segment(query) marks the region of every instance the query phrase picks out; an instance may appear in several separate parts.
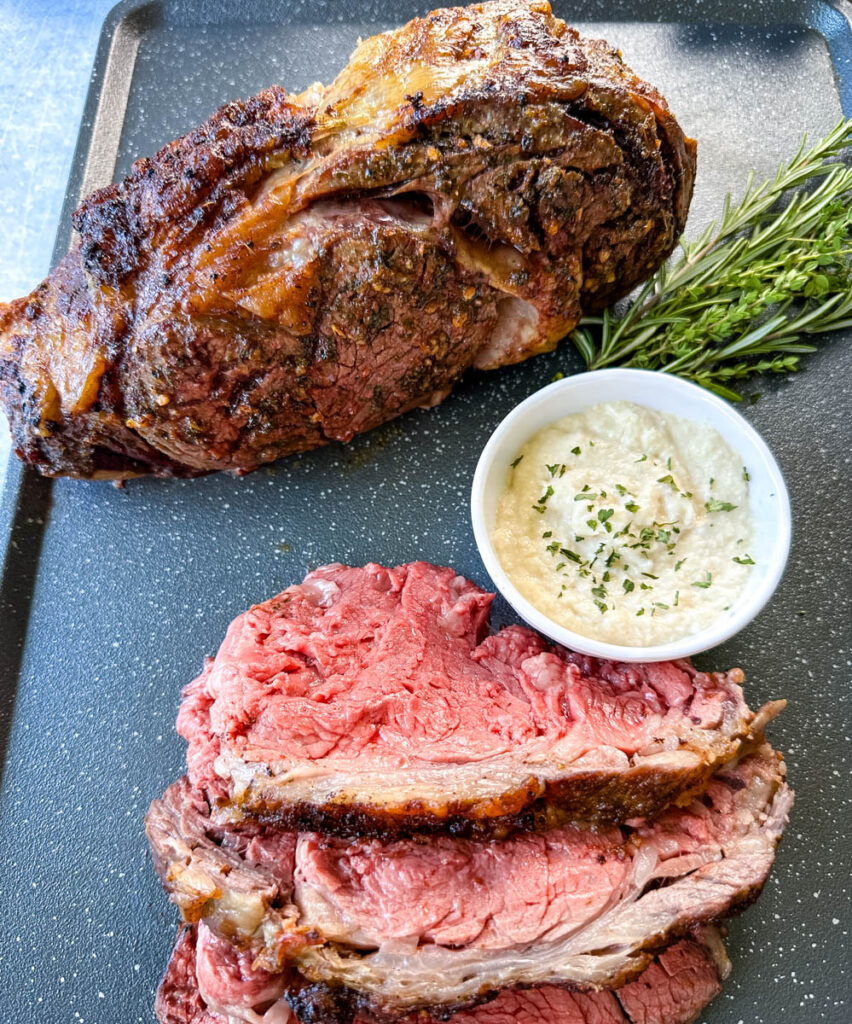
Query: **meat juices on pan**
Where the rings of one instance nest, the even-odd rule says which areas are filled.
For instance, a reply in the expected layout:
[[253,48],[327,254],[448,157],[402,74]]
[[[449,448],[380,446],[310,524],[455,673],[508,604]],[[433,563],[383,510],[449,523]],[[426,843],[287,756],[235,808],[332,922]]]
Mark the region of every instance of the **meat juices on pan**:
[[[664,951],[637,980],[614,992],[582,993],[556,988],[507,991],[488,1004],[453,1015],[447,1024],[688,1024],[721,990],[720,980],[726,976],[729,968],[726,958],[719,962],[709,948],[695,939],[685,939]],[[204,926],[190,926],[180,934],[157,996],[156,1012],[161,1024],[293,1024],[299,1023],[286,1002],[270,985],[272,976],[252,970],[245,958],[224,942],[205,936],[198,942]],[[229,1017],[211,1007],[199,993],[199,969],[210,987],[210,996],[215,1005],[240,1012]],[[410,1024],[430,1024],[421,1017]],[[354,1024],[371,1024],[361,1017]]]
[[187,476],[225,469],[244,471],[288,454],[349,438],[406,411],[440,401],[467,367],[498,367],[553,348],[581,318],[624,295],[665,261],[683,228],[693,186],[696,153],[658,91],[639,80],[605,42],[585,40],[552,15],[546,0],[498,2],[443,10],[361,43],[336,81],[294,97],[278,86],[225,106],[200,126],[136,165],[125,180],[88,196],[73,217],[79,240],[50,276],[28,296],[0,307],[0,402],[10,418],[18,456],[47,474],[117,479],[146,473]]
[[550,824],[554,809],[580,819],[609,824],[656,813],[672,800],[701,788],[715,769],[752,746],[779,703],[753,714],[743,700],[740,672],[700,673],[687,662],[624,666],[578,655],[550,644],[529,629],[514,626],[488,636],[492,596],[448,569],[416,562],[397,568],[325,566],[274,598],[247,611],[233,622],[217,655],[186,690],[178,719],[178,730],[188,741],[189,779],[210,798],[221,821],[252,817],[292,828],[333,834],[386,836],[430,832],[477,836],[500,835],[510,826],[535,827]]
[[501,841],[454,840],[446,837],[388,842],[335,840],[310,834],[296,836],[254,823],[225,827],[213,822],[184,778],[148,811],[148,831],[157,871],[187,922],[199,922],[245,951],[246,962],[282,974],[281,989],[308,1020],[348,1024],[359,1014],[385,1021],[399,1020],[414,1012],[473,1005],[498,989],[529,984],[595,988],[618,986],[641,972],[660,945],[677,939],[696,926],[718,920],[754,900],[767,878],[792,799],[779,756],[768,745],[716,774],[705,792],[685,808],[669,808],[651,823],[592,831],[568,825],[542,834],[518,834]]

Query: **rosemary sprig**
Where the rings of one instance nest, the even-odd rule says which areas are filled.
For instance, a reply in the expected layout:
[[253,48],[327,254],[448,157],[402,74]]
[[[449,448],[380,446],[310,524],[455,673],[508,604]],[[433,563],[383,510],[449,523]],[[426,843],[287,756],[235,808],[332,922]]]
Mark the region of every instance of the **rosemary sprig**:
[[751,174],[743,198],[736,206],[728,194],[719,220],[710,224],[697,240],[682,243],[680,255],[651,276],[622,315],[607,309],[600,317],[585,317],[570,336],[591,370],[617,364],[680,374],[734,401],[740,398],[726,383],[764,371],[780,373],[797,369],[801,354],[816,350],[808,336],[852,326],[852,167],[833,160],[852,143],[852,119],[841,121],[831,133],[806,150],[806,137],[793,159],[781,167],[773,180],[756,185]]

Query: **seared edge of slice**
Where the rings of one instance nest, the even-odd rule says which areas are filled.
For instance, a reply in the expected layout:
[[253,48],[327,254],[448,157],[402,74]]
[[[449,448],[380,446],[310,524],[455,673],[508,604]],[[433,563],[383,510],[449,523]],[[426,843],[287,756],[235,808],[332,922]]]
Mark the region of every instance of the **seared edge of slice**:
[[[555,831],[533,845],[522,836],[496,844],[444,839],[420,843],[345,843],[313,836],[299,838],[252,824],[227,829],[213,822],[185,779],[173,785],[148,813],[148,829],[158,873],[187,921],[200,921],[248,952],[251,963],[274,971],[295,966],[307,980],[291,977],[286,987],[295,1005],[308,1019],[349,1020],[359,1012],[389,1020],[438,1005],[473,1005],[506,985],[559,984],[589,988],[618,985],[642,970],[655,950],[696,926],[735,911],[755,898],[768,874],[791,800],[780,758],[765,744],[757,753],[717,773],[705,793],[685,809],[672,808],[654,822],[604,834],[572,828]],[[414,906],[440,907],[448,872],[443,863],[451,863],[466,897],[454,905],[452,924],[400,906],[400,883]],[[525,899],[537,901],[530,915],[518,908],[517,893],[526,892],[523,874],[538,856],[548,865],[546,892],[532,889]],[[491,864],[500,864],[489,884],[497,893],[496,901],[467,900],[476,877],[490,878]],[[587,887],[589,912],[558,895],[576,884]]]
[[[550,987],[527,990],[506,990],[486,1005],[453,1014],[447,1024],[689,1024],[721,990],[721,983],[730,969],[719,934],[712,929],[703,929],[663,951],[638,979],[619,990],[588,993]],[[157,994],[156,1013],[160,1024],[299,1024],[272,975],[254,971],[236,951],[213,947],[211,951],[217,960],[209,965],[215,973],[214,991],[207,991],[208,1002],[201,993],[198,974],[199,954],[199,931],[204,925],[181,929]],[[429,1018],[419,1017],[409,1024],[430,1024]],[[371,1024],[362,1017],[355,1024]]]

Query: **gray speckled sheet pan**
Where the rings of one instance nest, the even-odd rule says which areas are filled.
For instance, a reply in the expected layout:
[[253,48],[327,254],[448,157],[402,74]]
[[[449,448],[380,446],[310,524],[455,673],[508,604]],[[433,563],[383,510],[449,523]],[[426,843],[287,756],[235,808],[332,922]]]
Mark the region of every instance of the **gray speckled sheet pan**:
[[[122,491],[104,483],[41,480],[13,463],[6,476],[0,508],[0,740],[4,768],[0,793],[0,1023],[5,1024],[128,1024],[153,1021],[153,995],[173,940],[176,919],[153,875],[141,826],[146,804],[183,770],[184,746],[173,730],[179,692],[218,644],[232,616],[326,562],[432,560],[489,585],[468,525],[468,492],[476,459],[491,430],[515,404],[560,372],[580,371],[580,362],[567,343],[553,354],[489,374],[470,374],[442,406],[405,417],[352,443],[292,458],[242,479],[221,475],[190,482],[136,480]],[[852,408],[852,345],[837,336],[790,379],[760,379],[746,385],[743,412],[772,446],[788,479],[794,508],[794,547],[786,575],[771,605],[739,637],[699,659],[704,667],[743,667],[751,705],[780,696],[790,704],[770,734],[785,754],[798,799],[773,877],[758,905],[730,925],[731,980],[701,1019],[708,1024],[848,1024],[852,1019],[850,984],[850,616],[852,612],[852,512],[849,487]],[[629,64],[663,90],[686,130],[700,141],[699,179],[688,231],[695,232],[712,216],[726,190],[741,191],[749,168],[766,175],[795,150],[803,131],[818,135],[852,112],[850,3],[702,0],[693,3],[579,0],[554,6],[569,22],[622,48]],[[68,246],[70,213],[80,192],[126,172],[131,162],[195,125],[222,102],[278,81],[294,90],[337,72],[358,38],[427,10],[426,4],[359,1],[302,3],[127,0],[111,13],[104,28],[55,254]],[[496,620],[512,618],[498,601]]]

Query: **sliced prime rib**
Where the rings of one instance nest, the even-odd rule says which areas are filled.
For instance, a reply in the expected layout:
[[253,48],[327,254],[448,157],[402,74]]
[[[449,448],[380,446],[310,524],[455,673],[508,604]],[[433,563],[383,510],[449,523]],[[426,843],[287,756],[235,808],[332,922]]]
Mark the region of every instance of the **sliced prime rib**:
[[512,825],[530,828],[554,823],[556,813],[607,824],[654,814],[672,800],[698,790],[717,767],[745,750],[780,704],[752,713],[743,701],[740,672],[701,673],[685,661],[636,666],[601,662],[551,645],[531,630],[514,626],[487,635],[492,596],[448,569],[414,562],[397,568],[325,566],[274,598],[247,611],[233,622],[217,655],[184,693],[177,729],[188,741],[189,778],[212,802],[221,821],[250,816],[290,828],[334,834],[389,836],[431,831],[470,836],[499,835]]
[[[660,953],[638,979],[615,991],[576,992],[558,987],[504,991],[493,1002],[451,1015],[447,1024],[689,1024],[718,993],[730,967],[718,936],[703,928],[695,938],[684,939]],[[283,996],[282,977],[252,968],[249,958],[210,933],[203,924],[182,930],[157,994],[156,1013],[162,1024],[300,1024]],[[434,1024],[420,1015],[409,1024]],[[371,1024],[367,1019],[359,1017],[355,1024]]]
[[552,14],[546,0],[498,2],[441,10],[361,43],[335,82],[293,96],[277,86],[223,107],[203,124],[134,166],[128,178],[88,196],[73,216],[78,241],[52,274],[29,295],[0,308],[0,402],[10,418],[18,455],[48,475],[121,478],[146,473],[189,476],[221,469],[244,471],[287,454],[350,437],[415,407],[438,403],[468,367],[495,368],[553,348],[583,314],[611,304],[664,262],[683,228],[694,181],[695,153],[660,94],[638,79],[606,43],[582,39]]
[[414,1012],[474,1006],[505,988],[556,985],[587,989],[619,986],[642,971],[659,948],[750,903],[768,876],[792,800],[781,759],[766,743],[754,753],[717,772],[703,794],[685,808],[670,807],[652,822],[591,830],[573,826],[485,841],[434,837],[418,840],[337,840],[310,834],[295,835],[255,823],[219,826],[186,779],[175,784],[149,811],[148,832],[158,873],[188,922],[203,922],[217,936],[245,952],[251,965],[283,975],[282,990],[305,1021],[348,1024],[360,1015],[382,1021],[397,1021]]

